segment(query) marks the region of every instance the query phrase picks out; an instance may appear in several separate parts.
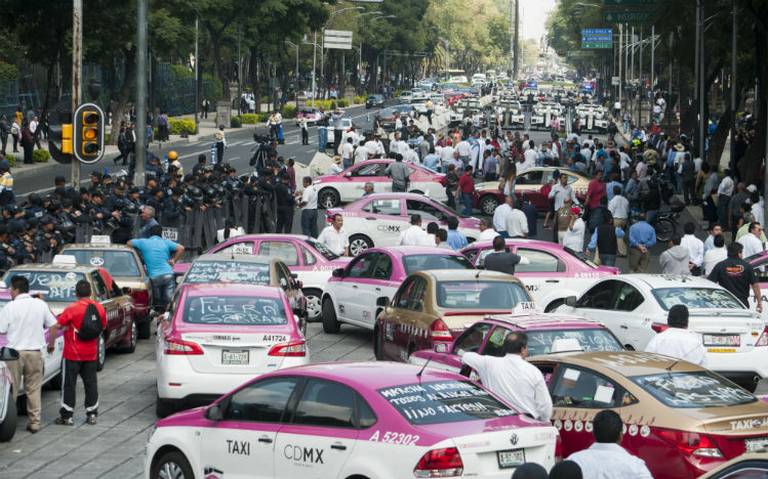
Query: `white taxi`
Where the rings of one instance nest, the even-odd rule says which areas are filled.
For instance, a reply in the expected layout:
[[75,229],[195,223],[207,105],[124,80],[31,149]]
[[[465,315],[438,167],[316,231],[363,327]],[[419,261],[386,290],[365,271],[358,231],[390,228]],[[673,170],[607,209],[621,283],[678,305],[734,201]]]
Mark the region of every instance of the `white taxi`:
[[703,278],[683,276],[636,274],[625,274],[596,281],[580,298],[570,297],[556,311],[564,313],[576,314],[600,321],[611,330],[628,349],[642,351],[653,336],[667,328],[667,318],[669,310],[673,305],[682,304],[689,308],[689,329],[701,333],[703,343],[707,350],[707,367],[753,392],[758,379],[768,377],[768,328],[757,314],[745,309],[738,299],[722,287]]
[[425,369],[411,365],[379,362],[319,364],[279,371],[258,377],[207,407],[190,410],[159,421],[148,442],[144,476],[149,479],[262,479],[285,478],[330,479],[384,479],[466,477],[481,479],[509,479],[515,468],[527,462],[535,462],[548,469],[554,465],[558,434],[550,424],[536,421],[518,413],[479,385],[458,374]]

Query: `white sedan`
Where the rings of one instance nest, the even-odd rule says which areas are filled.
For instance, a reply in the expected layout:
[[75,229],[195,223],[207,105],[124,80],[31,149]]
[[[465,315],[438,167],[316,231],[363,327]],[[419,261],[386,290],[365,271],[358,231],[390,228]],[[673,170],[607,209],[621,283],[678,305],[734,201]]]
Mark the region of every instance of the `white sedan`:
[[628,349],[643,350],[654,335],[667,328],[668,309],[677,304],[687,305],[690,314],[689,329],[701,334],[703,343],[707,351],[707,367],[754,391],[757,379],[768,377],[768,330],[758,315],[748,310],[728,291],[716,284],[702,278],[664,275],[627,274],[599,280],[579,298],[571,297],[555,311],[564,313],[581,315],[603,322]]

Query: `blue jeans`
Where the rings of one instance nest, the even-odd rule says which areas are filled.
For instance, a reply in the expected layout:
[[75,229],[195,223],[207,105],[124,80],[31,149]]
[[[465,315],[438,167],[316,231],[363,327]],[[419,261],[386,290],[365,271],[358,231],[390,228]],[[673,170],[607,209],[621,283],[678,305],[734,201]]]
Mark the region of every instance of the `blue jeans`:
[[317,227],[317,209],[303,209],[301,212],[301,222],[302,234],[315,238],[318,236]]
[[473,196],[471,193],[467,193],[461,192],[461,200],[464,207],[463,214],[469,216],[472,214],[473,206]]
[[165,309],[172,298],[176,285],[176,283],[174,274],[167,274],[163,275],[157,276],[151,278],[151,282],[153,294],[153,302],[155,307]]
[[343,159],[343,167],[345,170],[352,166],[352,161],[348,159]]
[[601,265],[606,266],[615,266],[617,256],[615,255],[604,254],[600,254],[600,261]]

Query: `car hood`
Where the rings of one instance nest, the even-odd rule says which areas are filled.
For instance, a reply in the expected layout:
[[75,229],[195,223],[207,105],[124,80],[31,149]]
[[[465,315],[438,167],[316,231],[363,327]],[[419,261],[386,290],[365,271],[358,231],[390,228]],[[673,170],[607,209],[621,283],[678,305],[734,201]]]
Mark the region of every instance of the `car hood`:
[[186,273],[190,268],[192,264],[191,262],[180,262],[182,263],[177,263],[173,265],[173,273],[176,275],[182,275]]
[[346,177],[340,174],[328,174],[326,175],[322,175],[317,177],[313,179],[313,184],[321,184],[326,183],[337,182]]
[[462,228],[472,229],[475,230],[479,229],[480,222],[479,218],[469,217],[467,218],[459,218],[459,226]]

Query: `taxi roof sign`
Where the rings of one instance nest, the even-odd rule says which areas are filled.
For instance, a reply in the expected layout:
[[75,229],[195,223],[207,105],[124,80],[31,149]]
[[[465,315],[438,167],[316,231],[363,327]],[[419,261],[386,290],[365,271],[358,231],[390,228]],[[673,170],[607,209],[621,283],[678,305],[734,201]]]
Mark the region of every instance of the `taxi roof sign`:
[[60,254],[53,257],[52,263],[57,265],[72,266],[77,266],[77,261],[75,256],[71,255]]
[[93,244],[100,244],[102,245],[107,244],[111,244],[111,239],[109,235],[93,235],[90,242]]

